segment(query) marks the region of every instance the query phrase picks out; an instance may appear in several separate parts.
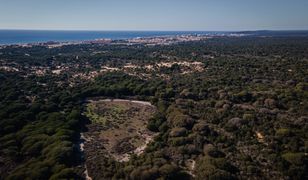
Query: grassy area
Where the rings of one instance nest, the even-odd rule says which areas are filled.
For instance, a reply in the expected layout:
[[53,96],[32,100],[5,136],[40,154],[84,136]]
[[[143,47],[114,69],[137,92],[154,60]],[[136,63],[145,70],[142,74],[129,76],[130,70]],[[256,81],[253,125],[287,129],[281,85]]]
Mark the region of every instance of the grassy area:
[[124,117],[127,116],[126,113],[127,110],[129,110],[129,108],[122,104],[115,104],[109,105],[106,103],[93,102],[88,104],[87,105],[87,106],[85,114],[92,122],[97,123],[101,125],[106,126],[110,125],[110,123],[115,125],[119,123],[123,123]]
[[87,104],[85,115],[92,121],[92,122],[100,124],[105,126],[106,124],[107,126],[107,119],[103,116],[101,116],[95,112],[97,107],[96,106],[94,103],[91,103]]

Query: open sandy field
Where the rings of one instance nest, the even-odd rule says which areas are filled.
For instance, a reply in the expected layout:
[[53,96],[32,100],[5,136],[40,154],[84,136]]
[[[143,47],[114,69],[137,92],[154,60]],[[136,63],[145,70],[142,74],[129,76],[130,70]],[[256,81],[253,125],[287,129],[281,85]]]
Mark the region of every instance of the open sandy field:
[[[154,138],[154,133],[150,131],[146,128],[148,121],[157,109],[148,102],[117,99],[113,100],[107,99],[92,101],[87,102],[85,115],[93,122],[88,127],[88,132],[84,133],[83,135],[86,142],[84,148],[87,154],[87,149],[91,148],[94,144],[101,144],[97,146],[103,148],[112,157],[119,162],[128,161],[131,154],[140,154],[145,150],[146,146]],[[95,154],[91,154],[91,156],[95,156]]]

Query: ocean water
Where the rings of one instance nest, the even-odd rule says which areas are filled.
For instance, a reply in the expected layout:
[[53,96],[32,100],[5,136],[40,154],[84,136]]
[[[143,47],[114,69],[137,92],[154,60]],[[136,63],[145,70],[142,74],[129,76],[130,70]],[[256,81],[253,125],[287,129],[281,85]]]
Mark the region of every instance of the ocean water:
[[0,45],[15,44],[21,44],[42,42],[55,41],[61,42],[74,41],[93,40],[97,39],[106,38],[115,40],[120,39],[126,39],[140,37],[149,37],[156,36],[173,35],[198,34],[225,35],[235,33],[246,34],[254,36],[262,36],[295,37],[308,37],[308,31],[244,31],[240,32],[222,31],[66,31],[44,30],[0,30]]
[[216,33],[218,32],[190,31],[66,31],[32,30],[0,30],[0,44],[16,44],[35,43],[40,42],[57,41],[59,42],[74,41],[93,40],[103,38],[107,38],[115,40],[120,39],[126,39],[140,37],[147,37],[158,36],[171,35],[194,34],[203,34]]

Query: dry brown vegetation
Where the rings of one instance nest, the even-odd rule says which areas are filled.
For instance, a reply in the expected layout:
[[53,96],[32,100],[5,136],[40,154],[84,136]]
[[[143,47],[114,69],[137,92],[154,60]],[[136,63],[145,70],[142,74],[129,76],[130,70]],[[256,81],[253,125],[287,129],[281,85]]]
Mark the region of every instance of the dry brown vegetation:
[[116,161],[123,162],[128,161],[132,153],[133,154],[139,155],[145,150],[146,146],[153,138],[155,134],[147,129],[147,122],[155,112],[156,108],[148,103],[140,101],[119,100],[106,100],[89,101],[85,115],[86,114],[92,122],[88,127],[88,131],[83,134],[85,142],[83,146],[85,153],[87,167],[93,167],[92,165],[96,163],[95,160],[97,156],[113,157]]

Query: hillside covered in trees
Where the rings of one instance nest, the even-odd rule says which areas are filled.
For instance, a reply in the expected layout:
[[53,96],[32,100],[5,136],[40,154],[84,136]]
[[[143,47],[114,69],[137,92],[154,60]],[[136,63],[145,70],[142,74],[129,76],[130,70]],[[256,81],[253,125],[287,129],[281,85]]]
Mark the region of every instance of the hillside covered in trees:
[[141,154],[133,154],[128,161],[121,162],[100,150],[100,145],[94,153],[96,162],[94,167],[88,167],[88,175],[94,179],[274,179],[308,179],[308,37],[247,37],[220,37],[194,42],[187,42],[165,46],[161,45],[153,46],[139,45],[81,44],[50,48],[43,46],[24,47],[20,46],[2,46],[0,50],[0,179],[85,179],[85,162],[89,157],[80,150],[81,133],[89,132],[93,127],[93,122],[86,114],[86,101],[91,98],[129,99],[147,101],[156,107],[156,111],[147,123],[147,129],[156,135]]

